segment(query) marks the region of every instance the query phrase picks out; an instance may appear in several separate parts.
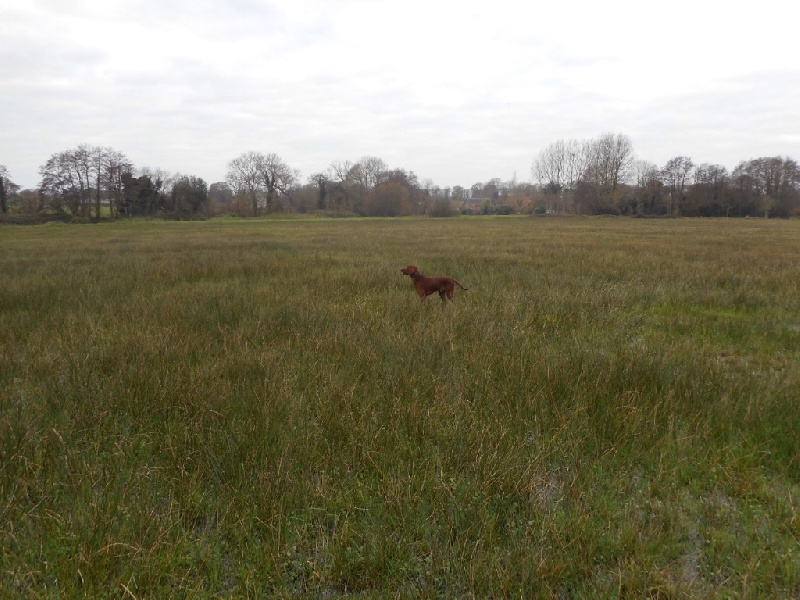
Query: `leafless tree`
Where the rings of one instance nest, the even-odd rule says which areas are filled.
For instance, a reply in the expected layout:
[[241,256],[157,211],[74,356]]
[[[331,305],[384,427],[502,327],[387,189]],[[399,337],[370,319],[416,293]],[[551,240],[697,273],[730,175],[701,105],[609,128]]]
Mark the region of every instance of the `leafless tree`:
[[566,186],[569,191],[573,191],[579,182],[584,176],[589,165],[589,160],[591,156],[591,141],[579,140],[568,140],[565,145],[566,181]]
[[581,176],[575,189],[574,200],[579,209],[594,213],[626,213],[632,210],[635,201],[630,195],[630,190],[626,185],[632,177],[634,160],[633,147],[629,138],[623,134],[606,133],[594,139],[585,142],[582,148],[583,153],[578,155],[579,166],[583,167]]
[[732,178],[735,183],[741,212],[749,214],[764,207],[763,197],[769,196],[771,200],[766,202],[770,209],[764,212],[778,216],[789,216],[800,210],[800,168],[795,160],[785,157],[777,156],[773,157],[763,157],[741,162],[733,171]]
[[[114,217],[122,200],[123,188],[123,174],[133,172],[134,166],[125,154],[112,148],[98,148],[98,172],[97,176],[98,190],[102,189],[105,197],[109,203],[110,216]],[[97,215],[100,216],[99,199],[99,193],[96,205]]]
[[727,169],[723,165],[705,163],[695,167],[693,175],[693,183],[687,191],[687,199],[693,210],[693,214],[718,214],[717,210],[724,211],[725,216],[729,216],[731,207],[730,196],[726,191],[729,178]]
[[324,173],[316,173],[309,178],[309,182],[317,186],[319,195],[318,203],[329,209],[347,211],[353,210],[354,196],[354,189],[357,185],[351,178],[354,164],[350,161],[334,160]]
[[353,167],[353,163],[350,161],[341,161],[337,160],[332,162],[328,170],[328,177],[333,181],[344,183],[347,181],[348,175],[351,171]]
[[661,171],[661,179],[668,192],[668,214],[680,214],[681,207],[685,199],[685,192],[687,187],[691,182],[691,177],[694,167],[694,163],[689,157],[683,156],[678,156],[669,160]]
[[373,189],[381,180],[381,175],[388,170],[388,165],[381,159],[377,157],[365,156],[360,159],[351,169],[347,176],[349,180],[351,180],[361,186],[363,191],[367,192]]
[[289,167],[277,154],[271,153],[266,155],[260,163],[259,168],[261,179],[266,189],[266,203],[267,213],[275,211],[275,203],[279,194],[288,195],[292,186],[295,184],[299,176],[298,171]]
[[531,169],[531,176],[536,181],[544,188],[549,186],[560,191],[566,180],[566,144],[562,139],[551,144],[541,151],[538,156],[534,159]]
[[266,212],[272,212],[275,208],[275,203],[279,194],[287,194],[298,178],[298,172],[290,167],[276,154],[272,153],[265,155],[259,152],[250,151],[243,154],[229,162],[226,181],[234,193],[247,196],[251,201],[254,216],[259,214],[259,205],[262,198],[266,201]]
[[72,214],[84,214],[88,216],[89,200],[92,179],[89,171],[87,146],[83,145],[75,149],[54,154],[49,159],[39,170],[41,177],[40,188],[44,196],[48,197],[51,207],[61,211],[66,206]]
[[588,160],[591,155],[589,142],[577,140],[558,140],[542,150],[533,163],[531,170],[532,178],[537,181],[544,192],[548,210],[564,211],[568,200],[587,170]]
[[249,151],[232,160],[228,164],[228,169],[226,177],[226,181],[235,194],[244,196],[250,199],[252,206],[252,215],[257,217],[259,208],[259,195],[262,190],[262,185],[260,171],[260,164],[263,159],[263,154],[253,151]]
[[326,203],[328,207],[340,210],[347,210],[362,213],[365,209],[365,204],[368,195],[379,183],[388,181],[389,166],[379,157],[364,156],[358,162],[344,161],[337,160],[332,162],[326,173]]
[[40,188],[43,194],[49,197],[52,206],[60,209],[66,206],[72,214],[81,214],[86,216],[90,215],[92,194],[94,198],[95,217],[100,218],[102,201],[107,200],[113,206],[114,198],[118,200],[121,194],[121,182],[123,172],[132,170],[133,166],[124,154],[111,148],[100,147],[81,144],[75,148],[52,155],[39,171],[42,178]]
[[409,187],[401,181],[395,180],[380,183],[371,190],[367,198],[365,211],[368,216],[406,216],[412,214],[412,204]]
[[587,167],[586,176],[590,182],[605,190],[614,192],[621,183],[625,183],[631,175],[634,158],[632,142],[625,134],[606,133],[590,142],[588,148]]
[[651,214],[655,213],[660,200],[662,185],[659,176],[660,173],[658,168],[655,164],[645,160],[638,160],[633,163],[632,169],[635,180],[635,210],[637,215]]

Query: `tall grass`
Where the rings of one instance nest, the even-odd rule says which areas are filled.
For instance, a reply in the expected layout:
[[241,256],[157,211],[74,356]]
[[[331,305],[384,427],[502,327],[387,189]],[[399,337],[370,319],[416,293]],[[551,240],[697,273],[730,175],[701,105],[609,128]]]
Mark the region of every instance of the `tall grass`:
[[[800,411],[800,222],[789,221],[460,218],[455,219],[142,222],[0,228],[0,589],[10,596],[47,597],[554,597],[800,597]],[[411,262],[427,274],[449,274],[471,288],[445,307],[432,298],[422,306],[400,268]]]

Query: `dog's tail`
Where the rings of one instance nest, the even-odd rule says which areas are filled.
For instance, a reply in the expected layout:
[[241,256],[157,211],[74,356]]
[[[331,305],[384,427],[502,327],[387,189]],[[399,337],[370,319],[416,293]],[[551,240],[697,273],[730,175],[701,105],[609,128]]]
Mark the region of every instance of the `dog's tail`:
[[468,290],[470,288],[465,287],[459,282],[457,280],[453,279],[453,282],[457,284],[460,288],[464,290]]

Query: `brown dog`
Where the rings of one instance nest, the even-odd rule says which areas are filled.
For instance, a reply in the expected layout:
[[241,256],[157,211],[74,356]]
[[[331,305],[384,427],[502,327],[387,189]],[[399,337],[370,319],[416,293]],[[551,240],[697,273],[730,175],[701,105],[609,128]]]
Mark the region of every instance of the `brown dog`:
[[464,290],[468,289],[453,278],[444,276],[430,277],[424,276],[415,265],[409,265],[401,269],[401,272],[411,278],[422,302],[431,294],[438,292],[443,303],[448,299],[453,303],[455,284]]

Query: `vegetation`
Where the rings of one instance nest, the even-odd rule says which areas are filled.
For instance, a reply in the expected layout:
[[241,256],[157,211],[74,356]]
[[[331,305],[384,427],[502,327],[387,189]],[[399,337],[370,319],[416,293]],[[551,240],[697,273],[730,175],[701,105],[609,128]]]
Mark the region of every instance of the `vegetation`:
[[530,183],[504,182],[497,178],[465,188],[441,189],[430,180],[420,181],[413,172],[391,167],[378,157],[366,156],[355,162],[334,160],[324,172],[312,173],[303,185],[299,172],[274,153],[246,152],[228,162],[226,180],[209,185],[201,178],[148,169],[136,169],[123,153],[112,149],[85,145],[55,154],[40,168],[41,181],[37,190],[20,190],[0,164],[0,220],[20,223],[60,218],[101,220],[109,217],[156,216],[177,219],[205,218],[213,215],[256,216],[280,213],[308,213],[331,216],[354,215],[375,217],[423,215],[441,217],[464,215],[556,214],[662,216],[790,217],[800,215],[800,167],[791,157],[763,157],[742,162],[731,172],[719,164],[696,164],[687,156],[673,157],[661,168],[645,160],[636,160],[631,141],[626,135],[607,133],[594,139],[558,141],[543,149],[532,162]]
[[619,134],[606,134],[594,140],[559,141],[542,150],[533,162],[531,173],[534,180],[539,182],[544,199],[545,211],[566,213],[682,216],[772,216],[785,217],[800,214],[800,168],[795,160],[782,157],[765,157],[743,161],[730,174],[724,166],[716,164],[695,164],[688,156],[678,156],[671,159],[661,168],[645,160],[635,160],[632,143],[626,136]]
[[[556,597],[800,597],[800,416],[796,403],[800,380],[800,222],[792,220],[646,220],[483,217],[472,219],[264,219],[191,222],[125,220],[80,227],[55,223],[0,231],[0,590],[21,597]],[[469,287],[453,304],[421,303],[398,269],[411,261],[427,274],[450,274]]]

